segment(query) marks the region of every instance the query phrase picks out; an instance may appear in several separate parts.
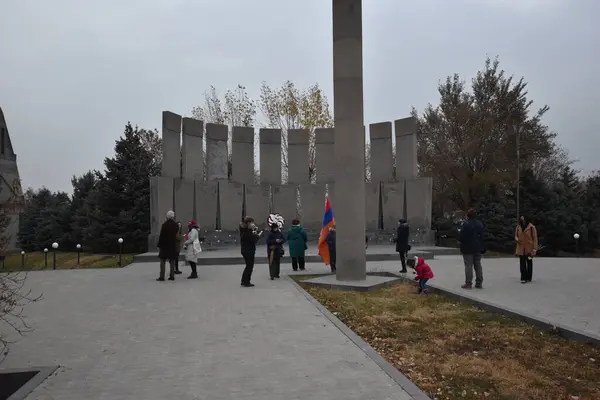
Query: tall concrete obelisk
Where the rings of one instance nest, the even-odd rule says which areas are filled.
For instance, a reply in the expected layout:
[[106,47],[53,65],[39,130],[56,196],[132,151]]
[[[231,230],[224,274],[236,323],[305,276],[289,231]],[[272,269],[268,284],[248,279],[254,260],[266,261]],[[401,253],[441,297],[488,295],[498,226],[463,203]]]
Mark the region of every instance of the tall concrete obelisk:
[[365,238],[366,217],[365,212],[365,147],[363,105],[362,19],[362,0],[332,0],[333,10],[333,70],[334,92],[334,118],[335,194],[336,203],[332,205],[337,227],[336,249],[337,253],[337,280],[366,280],[366,261]]

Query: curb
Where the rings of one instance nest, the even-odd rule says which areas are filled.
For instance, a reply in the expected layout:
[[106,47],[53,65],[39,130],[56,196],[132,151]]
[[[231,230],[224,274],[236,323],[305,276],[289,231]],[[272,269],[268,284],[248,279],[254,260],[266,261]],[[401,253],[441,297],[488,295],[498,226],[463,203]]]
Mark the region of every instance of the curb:
[[[245,264],[241,255],[237,256],[213,257],[199,257],[197,265],[236,265]],[[388,254],[367,254],[366,260],[370,262],[393,261],[398,260],[398,253]],[[137,255],[134,255],[133,262],[158,262],[158,256],[153,254],[141,254]],[[423,251],[409,253],[409,257],[419,256],[427,260],[434,259],[435,255],[433,252]],[[309,255],[305,256],[305,263],[313,263],[322,262],[322,258],[317,255]],[[255,258],[255,265],[267,264],[267,257],[259,256]],[[291,257],[285,255],[281,260],[282,263],[291,263]]]
[[330,321],[346,336],[383,370],[387,375],[411,397],[415,400],[431,400],[431,398],[418,388],[415,384],[388,362],[367,343],[349,328],[340,320],[322,305],[289,276],[285,274],[285,278],[314,306]]
[[[569,340],[591,344],[600,348],[600,337],[572,328],[566,327],[562,325],[553,323],[547,320],[507,308],[504,308],[484,300],[476,299],[453,291],[428,284],[429,291],[433,293],[439,293],[449,298],[473,305],[479,308],[496,314],[503,315],[534,326],[543,331],[555,334]],[[398,275],[401,281],[415,283],[413,279]]]

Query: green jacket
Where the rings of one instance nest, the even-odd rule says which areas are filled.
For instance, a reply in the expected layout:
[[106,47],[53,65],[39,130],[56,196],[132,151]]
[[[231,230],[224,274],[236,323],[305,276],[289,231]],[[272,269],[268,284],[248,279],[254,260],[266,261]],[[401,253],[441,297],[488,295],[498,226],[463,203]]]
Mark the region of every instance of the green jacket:
[[287,239],[289,247],[289,253],[290,257],[304,257],[306,248],[307,240],[307,234],[301,226],[292,226],[289,230],[287,235]]

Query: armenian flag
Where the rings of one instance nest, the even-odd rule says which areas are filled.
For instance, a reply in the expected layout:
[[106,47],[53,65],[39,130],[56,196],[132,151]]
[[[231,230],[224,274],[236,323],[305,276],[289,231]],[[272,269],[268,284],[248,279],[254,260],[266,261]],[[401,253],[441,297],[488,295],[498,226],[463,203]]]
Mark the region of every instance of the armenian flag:
[[320,234],[318,247],[319,251],[318,253],[322,258],[326,265],[330,265],[330,257],[329,248],[326,242],[327,236],[331,227],[335,226],[335,221],[329,198],[326,196],[325,206],[325,210],[323,220],[322,228]]

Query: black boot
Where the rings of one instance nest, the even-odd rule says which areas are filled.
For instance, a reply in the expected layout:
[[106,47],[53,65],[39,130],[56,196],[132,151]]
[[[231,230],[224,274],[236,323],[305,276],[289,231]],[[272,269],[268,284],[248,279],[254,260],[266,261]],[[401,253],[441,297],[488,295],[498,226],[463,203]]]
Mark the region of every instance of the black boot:
[[197,279],[198,277],[199,276],[195,273],[193,273],[186,279]]

